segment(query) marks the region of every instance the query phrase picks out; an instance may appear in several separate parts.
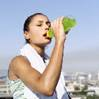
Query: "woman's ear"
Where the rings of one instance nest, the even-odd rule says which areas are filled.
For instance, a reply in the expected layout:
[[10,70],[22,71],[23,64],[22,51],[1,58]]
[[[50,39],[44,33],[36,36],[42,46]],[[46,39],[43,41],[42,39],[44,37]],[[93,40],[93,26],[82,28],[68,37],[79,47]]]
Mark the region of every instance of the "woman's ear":
[[30,33],[26,31],[25,30],[24,35],[25,39],[30,39]]

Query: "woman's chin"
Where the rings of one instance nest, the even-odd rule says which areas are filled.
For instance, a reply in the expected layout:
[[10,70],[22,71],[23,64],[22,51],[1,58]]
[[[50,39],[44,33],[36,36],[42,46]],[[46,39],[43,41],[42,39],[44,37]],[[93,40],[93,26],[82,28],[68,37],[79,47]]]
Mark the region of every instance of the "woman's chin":
[[48,44],[51,43],[51,39],[48,39],[48,43],[47,41]]

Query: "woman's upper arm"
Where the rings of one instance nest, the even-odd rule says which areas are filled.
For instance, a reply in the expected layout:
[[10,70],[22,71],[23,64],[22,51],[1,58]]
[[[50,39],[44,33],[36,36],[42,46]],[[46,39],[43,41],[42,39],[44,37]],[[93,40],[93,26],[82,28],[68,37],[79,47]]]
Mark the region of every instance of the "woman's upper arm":
[[32,67],[30,63],[27,58],[26,58],[23,56],[18,56],[16,57],[12,60],[12,61],[10,65],[12,65],[13,69],[14,72],[17,77],[19,77],[19,79],[21,79],[24,83],[26,85],[33,91],[38,92],[45,94],[47,93],[45,93],[46,91],[44,88],[42,80],[41,82],[40,79],[41,76],[40,72],[39,72],[33,68]]

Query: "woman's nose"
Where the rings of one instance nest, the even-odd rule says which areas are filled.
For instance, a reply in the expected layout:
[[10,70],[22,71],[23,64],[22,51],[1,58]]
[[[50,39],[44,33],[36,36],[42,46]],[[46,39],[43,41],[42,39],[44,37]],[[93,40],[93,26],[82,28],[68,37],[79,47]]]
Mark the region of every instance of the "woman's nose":
[[45,30],[49,30],[49,26],[47,25],[45,25]]

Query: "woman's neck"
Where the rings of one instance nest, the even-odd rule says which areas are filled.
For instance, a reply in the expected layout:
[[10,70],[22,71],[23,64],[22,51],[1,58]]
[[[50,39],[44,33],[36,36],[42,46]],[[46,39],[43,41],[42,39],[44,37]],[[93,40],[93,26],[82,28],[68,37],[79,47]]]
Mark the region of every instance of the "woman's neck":
[[34,44],[30,44],[37,52],[42,58],[44,55],[45,47],[42,47]]

